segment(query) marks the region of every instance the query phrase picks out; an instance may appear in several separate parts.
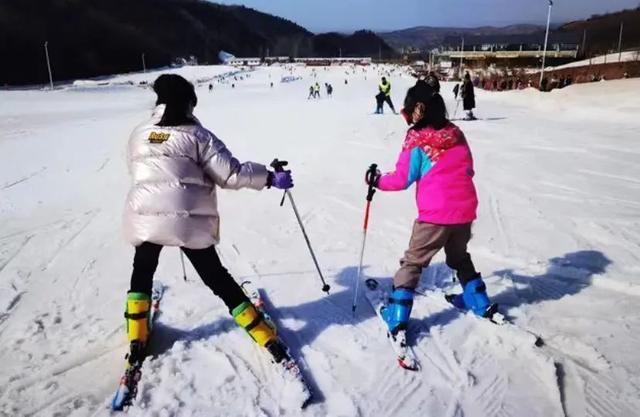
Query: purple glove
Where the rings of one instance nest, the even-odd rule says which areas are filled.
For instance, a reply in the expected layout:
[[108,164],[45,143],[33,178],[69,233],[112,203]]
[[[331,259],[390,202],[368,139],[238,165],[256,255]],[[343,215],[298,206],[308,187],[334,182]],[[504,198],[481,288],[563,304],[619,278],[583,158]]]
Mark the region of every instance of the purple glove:
[[283,171],[275,172],[269,171],[267,181],[267,187],[274,187],[278,189],[283,189],[285,190],[293,187],[293,181],[290,169]]

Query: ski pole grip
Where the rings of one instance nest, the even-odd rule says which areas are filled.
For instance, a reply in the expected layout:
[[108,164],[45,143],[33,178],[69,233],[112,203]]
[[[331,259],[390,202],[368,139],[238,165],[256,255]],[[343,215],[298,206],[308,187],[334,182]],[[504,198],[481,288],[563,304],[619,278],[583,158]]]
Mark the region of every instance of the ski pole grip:
[[370,202],[370,200],[371,202],[376,190],[373,184],[375,177],[377,173],[377,164],[373,163],[375,164],[371,164],[368,170],[366,175],[368,186],[368,190],[366,200]]
[[270,165],[274,170],[276,172],[280,172],[284,171],[284,167],[288,165],[288,161],[279,161],[277,158],[273,160]]
[[[288,161],[280,161],[276,158],[271,162],[270,166],[274,169],[275,172],[280,172],[284,171],[284,166],[288,165]],[[280,204],[280,206],[283,206],[287,192],[287,190],[285,190],[282,197]]]

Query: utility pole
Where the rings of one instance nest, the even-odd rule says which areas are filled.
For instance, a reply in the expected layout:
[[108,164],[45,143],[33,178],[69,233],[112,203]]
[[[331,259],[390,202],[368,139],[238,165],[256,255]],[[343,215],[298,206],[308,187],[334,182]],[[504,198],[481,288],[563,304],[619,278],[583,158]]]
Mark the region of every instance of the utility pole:
[[52,71],[51,69],[49,56],[48,49],[48,41],[45,41],[44,46],[46,57],[47,64],[48,70],[49,75],[50,85],[51,90],[53,90]]
[[539,87],[543,86],[542,85],[542,81],[544,77],[545,64],[546,60],[546,55],[547,47],[549,32],[551,12],[553,4],[553,0],[548,0],[549,4],[548,9],[548,16],[547,21],[545,38],[543,55],[542,60],[542,66]]
[[464,45],[465,41],[464,40],[464,36],[462,36],[461,48],[460,67],[459,72],[459,76],[462,80],[463,73],[462,75],[463,68],[464,50]]
[[583,56],[586,56],[586,49],[585,51],[586,45],[586,39],[587,31],[585,28],[583,32],[583,36],[581,52]]
[[342,50],[343,49],[339,48],[339,57],[342,58]]
[[619,37],[618,48],[619,58],[619,62],[621,62],[621,54],[623,30],[623,26],[624,22],[621,22],[620,27]]
[[146,73],[146,68],[145,57],[145,53],[142,53],[141,55],[143,70],[144,73]]

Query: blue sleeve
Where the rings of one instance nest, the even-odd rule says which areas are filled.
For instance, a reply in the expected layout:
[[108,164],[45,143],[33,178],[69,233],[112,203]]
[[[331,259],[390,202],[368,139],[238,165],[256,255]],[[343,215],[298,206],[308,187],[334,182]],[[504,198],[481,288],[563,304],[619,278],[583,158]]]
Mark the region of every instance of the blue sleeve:
[[429,170],[432,166],[431,160],[420,147],[415,147],[411,152],[409,172],[408,174],[406,187],[408,188],[409,186],[424,176]]

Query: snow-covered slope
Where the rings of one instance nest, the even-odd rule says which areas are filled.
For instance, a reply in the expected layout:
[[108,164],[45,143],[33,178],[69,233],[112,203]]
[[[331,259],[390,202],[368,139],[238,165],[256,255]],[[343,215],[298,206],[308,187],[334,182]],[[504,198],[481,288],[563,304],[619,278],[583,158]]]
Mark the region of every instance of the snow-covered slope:
[[76,80],[73,84],[74,87],[113,85],[132,84],[136,85],[143,84],[152,84],[155,79],[160,75],[166,73],[178,73],[193,83],[208,81],[212,78],[239,71],[239,69],[231,66],[221,65],[215,66],[186,66],[178,68],[167,68],[152,70],[145,72],[141,72],[103,77],[98,80]]
[[[259,349],[234,325],[225,308],[187,267],[189,282],[183,282],[177,249],[164,248],[156,277],[168,286],[152,359],[145,363],[137,404],[127,412],[133,416],[507,416],[632,417],[640,407],[640,309],[640,166],[638,81],[630,80],[575,86],[545,95],[532,92],[492,93],[478,91],[478,122],[460,122],[474,151],[480,207],[470,251],[493,296],[518,325],[542,335],[547,346],[535,348],[530,337],[459,314],[428,294],[454,289],[441,253],[424,273],[411,324],[414,346],[423,370],[411,374],[397,368],[376,317],[363,299],[354,317],[350,311],[365,198],[364,171],[372,161],[392,170],[406,127],[400,116],[373,116],[377,70],[345,74],[346,68],[319,69],[317,81],[334,83],[333,99],[306,100],[311,70],[297,69],[303,80],[280,85],[285,68],[260,69],[235,85],[217,84],[212,93],[201,87],[196,115],[240,157],[267,163],[275,157],[290,160],[296,183],[293,193],[322,267],[332,287],[330,295],[323,294],[290,206],[279,207],[280,192],[220,192],[223,261],[239,280],[251,280],[265,288],[285,338],[303,359],[319,400],[302,412],[292,407]],[[0,412],[0,416],[70,416],[109,415],[108,404],[120,374],[126,348],[122,312],[134,252],[121,238],[120,217],[129,182],[124,157],[126,140],[132,127],[147,117],[155,98],[150,90],[136,87],[70,88],[52,92],[0,92]],[[389,280],[407,244],[415,211],[412,191],[375,195],[365,258],[367,276]],[[411,79],[393,75],[393,98],[399,106]],[[221,67],[197,67],[185,75],[195,80],[227,72]],[[455,110],[450,84],[442,85],[451,113]]]
[[640,51],[627,51],[620,53],[613,53],[599,56],[588,59],[577,61],[562,65],[554,67],[548,67],[549,70],[556,70],[592,65],[611,63],[634,61],[638,60],[640,55]]

